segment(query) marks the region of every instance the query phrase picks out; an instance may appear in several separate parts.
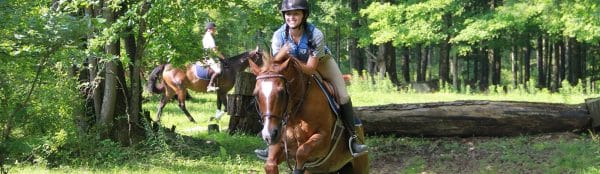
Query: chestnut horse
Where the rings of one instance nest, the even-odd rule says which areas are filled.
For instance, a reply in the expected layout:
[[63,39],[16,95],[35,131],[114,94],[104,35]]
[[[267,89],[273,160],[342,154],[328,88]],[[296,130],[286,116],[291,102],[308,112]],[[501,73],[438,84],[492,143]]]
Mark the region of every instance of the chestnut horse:
[[[176,95],[179,103],[179,107],[185,114],[191,122],[195,122],[194,118],[191,115],[186,108],[185,101],[188,89],[199,92],[207,92],[207,87],[210,80],[198,78],[193,67],[194,63],[187,66],[187,71],[173,67],[171,64],[163,64],[155,68],[149,77],[148,84],[148,88],[152,93],[159,94],[163,94],[162,98],[160,101],[157,113],[157,122],[160,122],[162,110],[168,101]],[[217,110],[215,115],[216,119],[224,113],[221,109],[222,105],[226,105],[226,94],[234,86],[237,73],[247,68],[249,59],[261,60],[262,54],[257,48],[256,50],[242,53],[242,54],[221,61],[222,67],[223,67],[220,75],[215,80],[215,85],[220,88],[216,91],[217,95]],[[156,81],[162,77],[160,84],[156,85]],[[209,71],[210,74],[214,73],[210,68]]]
[[[263,122],[262,137],[268,144],[268,157],[265,164],[265,173],[279,173],[278,165],[285,160],[288,164],[288,167],[296,173],[308,172],[313,173],[368,173],[368,153],[353,159],[348,147],[348,132],[343,130],[341,120],[337,120],[335,115],[329,106],[326,95],[317,85],[316,81],[312,77],[301,72],[298,59],[288,57],[280,59],[280,54],[276,58],[263,60],[263,65],[259,66],[252,61],[248,62],[257,79],[254,93],[257,103],[257,108]],[[364,136],[362,125],[358,125],[357,129],[360,141],[364,141]],[[282,60],[277,62],[275,60]]]

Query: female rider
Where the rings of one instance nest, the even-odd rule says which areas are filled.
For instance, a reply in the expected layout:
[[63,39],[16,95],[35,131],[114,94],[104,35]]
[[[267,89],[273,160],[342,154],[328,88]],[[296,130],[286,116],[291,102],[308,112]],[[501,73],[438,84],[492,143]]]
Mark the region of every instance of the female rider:
[[[339,95],[340,109],[341,118],[351,135],[350,139],[351,143],[350,149],[354,157],[364,154],[368,148],[367,146],[358,142],[356,138],[356,132],[355,130],[352,103],[348,94],[341,72],[336,63],[331,57],[331,54],[325,46],[323,33],[312,24],[307,23],[307,19],[310,14],[307,0],[283,0],[281,8],[281,12],[285,20],[285,24],[275,32],[272,38],[272,54],[276,55],[284,46],[289,47],[282,50],[288,50],[291,55],[306,64],[301,65],[301,70],[306,74],[310,75],[319,73],[325,79],[333,83]],[[268,150],[258,149],[254,151],[260,159],[266,159],[268,155]]]

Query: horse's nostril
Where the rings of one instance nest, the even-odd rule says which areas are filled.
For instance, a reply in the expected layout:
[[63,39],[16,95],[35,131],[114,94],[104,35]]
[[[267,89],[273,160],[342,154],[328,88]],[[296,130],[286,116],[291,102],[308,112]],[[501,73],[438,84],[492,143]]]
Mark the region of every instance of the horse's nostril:
[[274,129],[271,134],[271,135],[270,139],[273,140],[277,140],[278,135],[279,137],[279,133],[278,129]]
[[273,137],[277,137],[279,132],[278,129],[274,129],[272,135]]

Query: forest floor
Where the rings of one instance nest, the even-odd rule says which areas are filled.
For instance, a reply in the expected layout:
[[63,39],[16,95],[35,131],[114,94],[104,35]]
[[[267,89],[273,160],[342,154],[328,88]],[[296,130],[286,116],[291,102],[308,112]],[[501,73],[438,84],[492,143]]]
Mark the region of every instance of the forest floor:
[[[566,132],[514,137],[469,137],[465,138],[455,137],[425,138],[381,138],[368,144],[378,144],[371,147],[370,173],[493,173],[555,173],[590,172],[597,171],[598,167],[594,167],[600,158],[598,148],[593,148],[588,157],[596,160],[588,161],[592,164],[570,164],[569,161],[580,163],[577,156],[573,161],[564,156],[580,153],[577,149],[586,150],[577,146],[587,146],[589,138],[575,133]],[[592,143],[594,145],[598,146],[598,143]],[[568,150],[572,148],[575,152]]]

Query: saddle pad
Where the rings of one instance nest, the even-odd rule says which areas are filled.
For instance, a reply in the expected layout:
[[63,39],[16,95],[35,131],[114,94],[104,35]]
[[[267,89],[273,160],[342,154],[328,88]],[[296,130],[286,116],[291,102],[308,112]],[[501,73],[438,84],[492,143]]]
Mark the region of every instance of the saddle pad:
[[200,65],[196,64],[194,64],[195,71],[195,75],[200,79],[205,80],[210,80],[210,76],[208,67],[204,67]]

